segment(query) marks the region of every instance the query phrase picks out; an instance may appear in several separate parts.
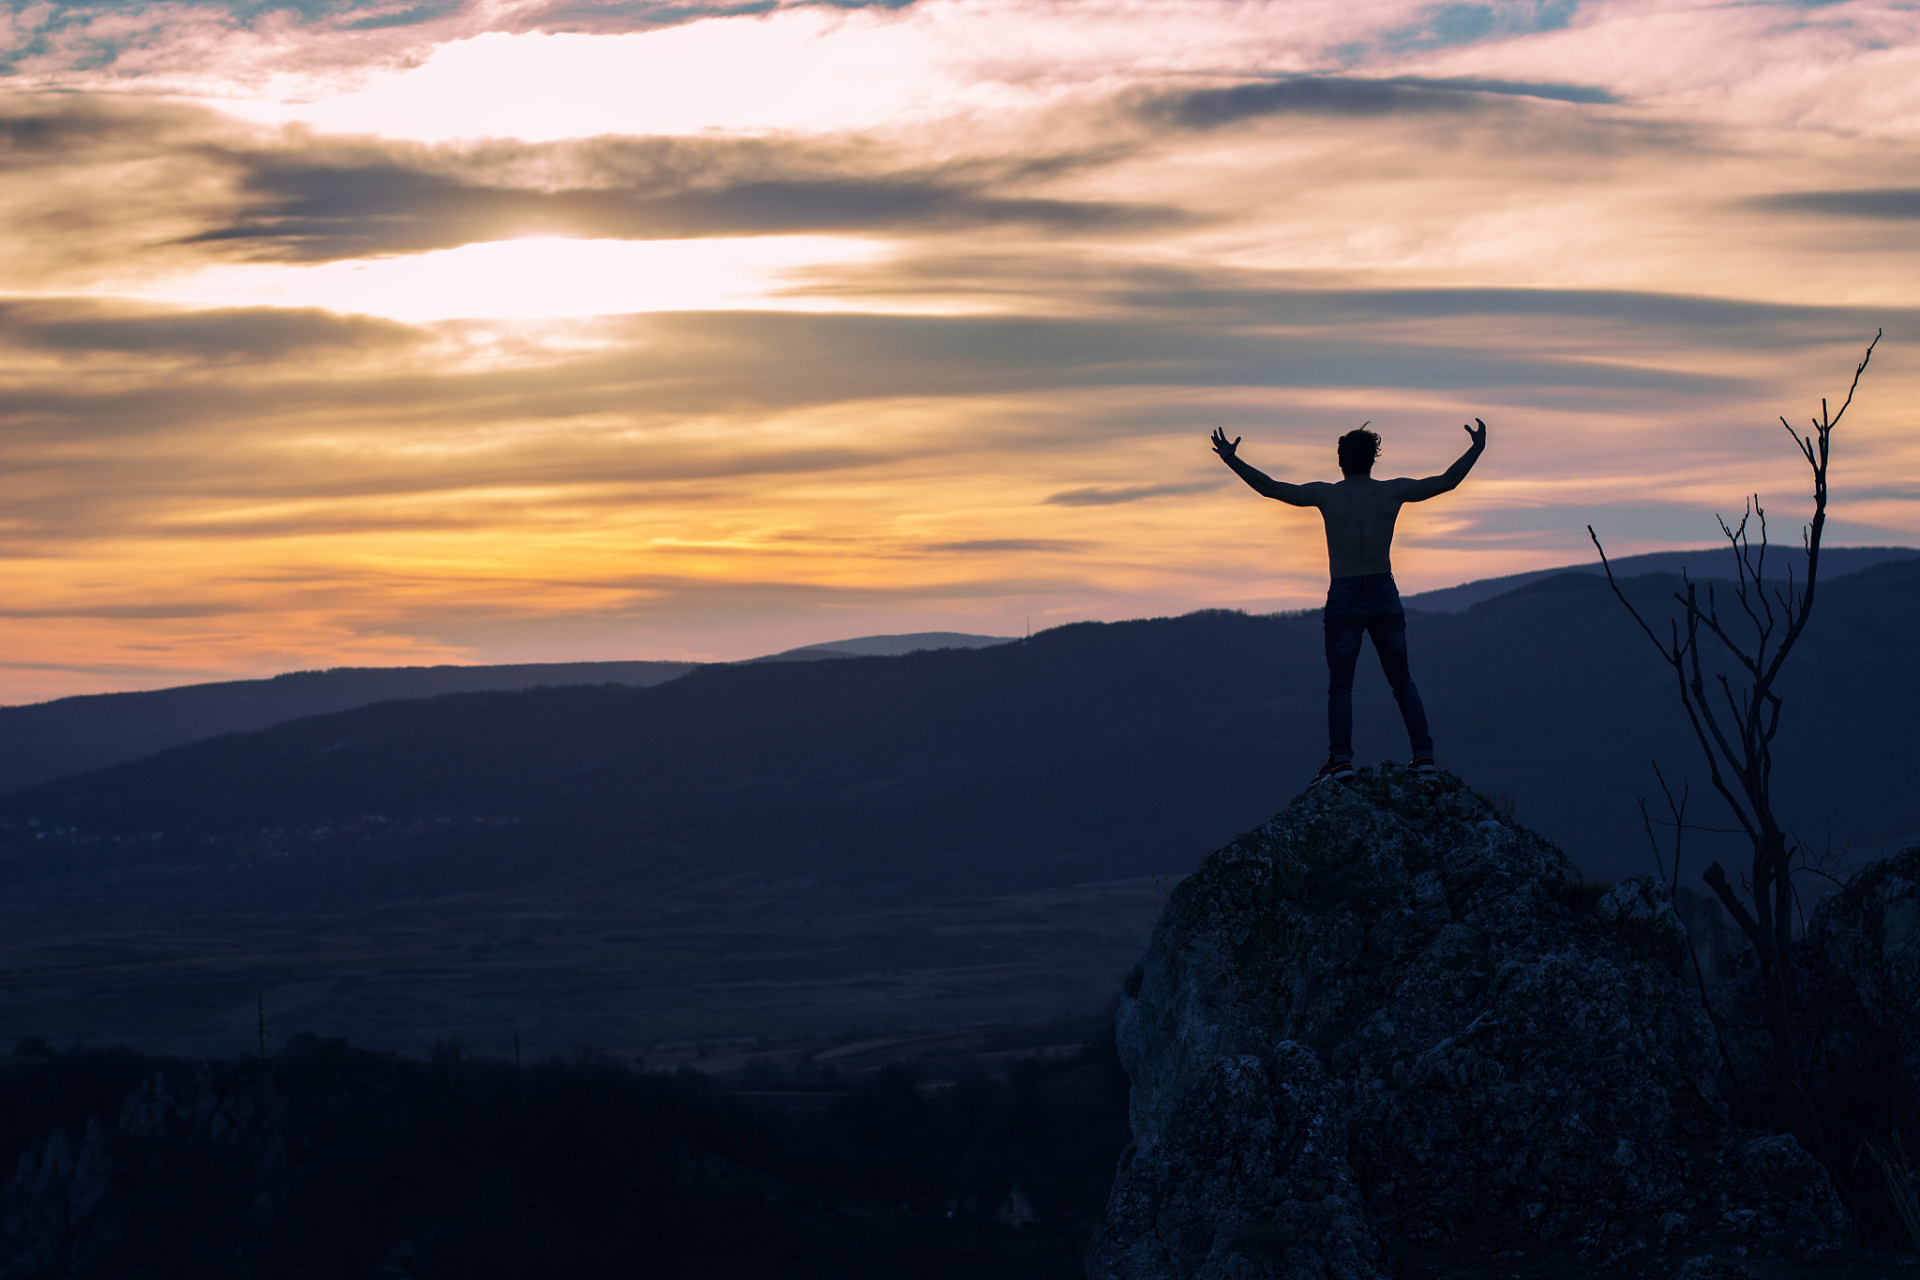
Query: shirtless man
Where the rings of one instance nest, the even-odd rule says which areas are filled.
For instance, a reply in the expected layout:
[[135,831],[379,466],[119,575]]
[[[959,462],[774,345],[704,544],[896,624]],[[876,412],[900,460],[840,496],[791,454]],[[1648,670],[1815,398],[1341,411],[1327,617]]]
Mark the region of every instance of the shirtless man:
[[1465,427],[1473,443],[1443,474],[1423,479],[1374,479],[1370,473],[1380,447],[1380,437],[1363,426],[1338,439],[1338,460],[1344,479],[1336,483],[1293,484],[1277,481],[1237,458],[1238,437],[1229,442],[1219,428],[1212,433],[1212,446],[1221,459],[1257,493],[1295,506],[1319,508],[1325,525],[1331,582],[1324,613],[1325,652],[1330,674],[1328,710],[1330,757],[1313,782],[1352,779],[1352,687],[1363,632],[1370,635],[1410,735],[1413,773],[1435,773],[1433,747],[1424,709],[1409,670],[1403,610],[1391,571],[1390,546],[1400,507],[1451,491],[1461,483],[1485,448],[1487,426],[1476,417],[1477,428]]

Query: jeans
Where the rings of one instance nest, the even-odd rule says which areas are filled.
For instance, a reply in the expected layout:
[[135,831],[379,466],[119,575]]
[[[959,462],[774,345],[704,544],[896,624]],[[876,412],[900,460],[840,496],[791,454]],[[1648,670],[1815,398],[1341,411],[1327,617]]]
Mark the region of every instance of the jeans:
[[1405,614],[1391,573],[1332,579],[1323,615],[1326,657],[1330,674],[1328,713],[1331,760],[1352,761],[1352,683],[1364,633],[1371,635],[1384,672],[1401,711],[1414,756],[1431,754],[1433,746],[1421,698],[1410,675],[1407,652]]

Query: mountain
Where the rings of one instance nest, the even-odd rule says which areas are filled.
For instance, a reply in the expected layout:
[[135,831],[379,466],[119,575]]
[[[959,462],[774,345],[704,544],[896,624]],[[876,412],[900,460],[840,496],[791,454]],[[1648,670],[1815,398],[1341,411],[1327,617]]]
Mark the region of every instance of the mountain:
[[[655,687],[571,686],[382,703],[196,743],[135,762],[19,791],[0,802],[0,817],[37,819],[114,838],[165,829],[177,840],[239,848],[263,829],[303,830],[357,815],[514,821],[480,841],[507,864],[553,849],[627,868],[697,850],[704,865],[760,873],[776,848],[804,880],[846,892],[946,888],[970,881],[1067,884],[1094,865],[1135,875],[1166,870],[1164,849],[1258,813],[1324,756],[1324,679],[1318,618],[1206,612],[1179,618],[1059,627],[1022,644],[814,662],[706,666]],[[1514,795],[1536,825],[1596,873],[1637,865],[1644,839],[1631,799],[1657,787],[1645,762],[1658,757],[1675,778],[1702,773],[1666,669],[1601,579],[1566,573],[1454,614],[1414,616],[1412,653],[1444,762],[1488,792]],[[1806,835],[1898,842],[1920,830],[1920,795],[1904,783],[1915,752],[1896,708],[1915,705],[1916,671],[1908,657],[1920,636],[1920,561],[1898,561],[1825,583],[1815,621],[1788,672],[1779,780]],[[1363,759],[1406,750],[1396,710],[1364,658],[1355,738]],[[1644,610],[1664,618],[1679,580],[1650,574],[1628,584]]]
[[925,632],[906,634],[873,636],[804,646],[748,660],[756,663],[811,660],[863,656],[897,656],[926,650],[979,648],[1011,643],[1017,638],[948,632]]
[[[500,1047],[509,1031],[568,1047],[861,1027],[872,1030],[1065,1017],[1096,1010],[1143,942],[1164,881],[1274,811],[1324,757],[1324,675],[1318,618],[1216,613],[1057,628],[1018,644],[827,661],[710,665],[650,688],[581,685],[381,703],[194,744],[0,797],[0,857],[12,891],[0,905],[0,1036],[105,1027],[142,1043],[203,1047],[251,1035],[258,992],[270,1017],[386,1045],[419,1045],[439,1034]],[[1562,847],[1591,875],[1639,874],[1651,864],[1636,798],[1660,795],[1650,761],[1690,788],[1689,826],[1726,827],[1664,666],[1600,578],[1566,573],[1454,613],[1411,615],[1412,655],[1446,766]],[[1788,670],[1775,785],[1799,839],[1867,853],[1912,843],[1920,827],[1910,709],[1920,703],[1920,562],[1909,559],[1824,582],[1814,622]],[[1355,703],[1362,761],[1406,751],[1392,699],[1366,658]],[[1739,842],[1712,830],[1687,831],[1685,880]],[[1648,574],[1625,585],[1660,626],[1679,579]]]
[[[125,761],[204,738],[259,729],[294,719],[385,701],[424,698],[453,692],[510,691],[546,686],[609,684],[646,687],[680,677],[700,663],[634,661],[392,668],[349,668],[291,673],[264,680],[220,682],[155,691],[71,697],[33,705],[0,708],[0,793]],[[1011,643],[1014,638],[948,632],[858,637],[803,646],[744,661],[755,663],[811,661],[859,656],[897,656],[921,650],[977,648]],[[1451,613],[1565,573],[1602,574],[1596,562],[1483,580],[1406,596],[1409,609]],[[1723,548],[1633,555],[1613,561],[1617,577],[1686,571],[1699,580],[1727,574],[1729,553]],[[1894,560],[1920,558],[1920,550],[1896,547],[1844,547],[1823,551],[1826,576],[1831,579]],[[1805,553],[1791,547],[1770,550],[1765,566],[1769,580],[1804,579]]]
[[[1589,563],[1503,576],[1410,595],[1403,600],[1407,607],[1432,612],[1457,612],[1472,605],[1570,571],[1604,577],[1605,571],[1597,556]],[[1710,548],[1649,553],[1615,558],[1610,563],[1617,579],[1656,573],[1688,575],[1696,579],[1724,579],[1736,572],[1729,548],[1724,544]],[[1920,549],[1901,547],[1830,547],[1822,549],[1822,576],[1829,579],[1855,573],[1884,562],[1920,558]],[[1762,566],[1765,579],[1784,583],[1790,573],[1796,582],[1805,582],[1807,557],[1803,549],[1792,547],[1770,547]]]
[[[644,688],[680,677],[701,663],[658,661],[613,661],[569,663],[381,668],[346,668],[290,673],[263,680],[219,682],[154,691],[78,696],[18,707],[0,707],[0,792],[137,758],[202,738],[254,730],[301,717],[329,713],[378,702],[423,698],[458,692],[514,691],[546,686],[614,684]],[[853,638],[804,647],[749,661],[774,662],[866,655],[892,655],[923,649],[975,647],[1009,642],[1009,638],[938,632]]]
[[76,696],[35,704],[0,708],[0,792],[133,759],[199,739],[254,730],[301,717],[326,714],[378,702],[462,692],[519,690],[545,686],[612,683],[642,688],[680,677],[700,664],[693,662],[615,662],[335,669],[286,673],[268,679],[206,683],[160,690]]

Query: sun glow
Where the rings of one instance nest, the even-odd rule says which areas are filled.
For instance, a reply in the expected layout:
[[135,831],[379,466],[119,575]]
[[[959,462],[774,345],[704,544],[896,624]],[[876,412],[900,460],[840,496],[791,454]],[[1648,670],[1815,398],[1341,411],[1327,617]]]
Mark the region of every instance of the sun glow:
[[788,291],[803,281],[809,269],[871,262],[885,252],[885,245],[852,237],[794,236],[641,241],[541,237],[482,243],[400,257],[351,260],[312,265],[226,264],[155,282],[118,296],[199,307],[315,307],[415,323],[460,319],[534,319],[734,308],[827,311],[836,303]]

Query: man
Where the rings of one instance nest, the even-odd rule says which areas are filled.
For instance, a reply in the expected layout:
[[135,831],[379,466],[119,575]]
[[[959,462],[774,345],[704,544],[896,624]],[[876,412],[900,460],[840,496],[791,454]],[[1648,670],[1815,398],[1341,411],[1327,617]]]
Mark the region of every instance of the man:
[[1390,546],[1400,507],[1450,491],[1460,484],[1486,447],[1486,425],[1476,417],[1477,429],[1465,426],[1473,444],[1444,474],[1423,479],[1377,480],[1370,474],[1380,448],[1380,437],[1363,426],[1338,439],[1338,460],[1344,478],[1338,483],[1293,484],[1276,481],[1237,458],[1238,437],[1229,442],[1219,428],[1212,433],[1212,448],[1257,493],[1292,505],[1319,508],[1325,525],[1331,582],[1324,613],[1325,652],[1330,674],[1328,710],[1330,758],[1313,781],[1352,780],[1352,685],[1363,632],[1370,635],[1409,732],[1414,773],[1434,773],[1433,746],[1421,700],[1409,672],[1403,610],[1391,571]]

